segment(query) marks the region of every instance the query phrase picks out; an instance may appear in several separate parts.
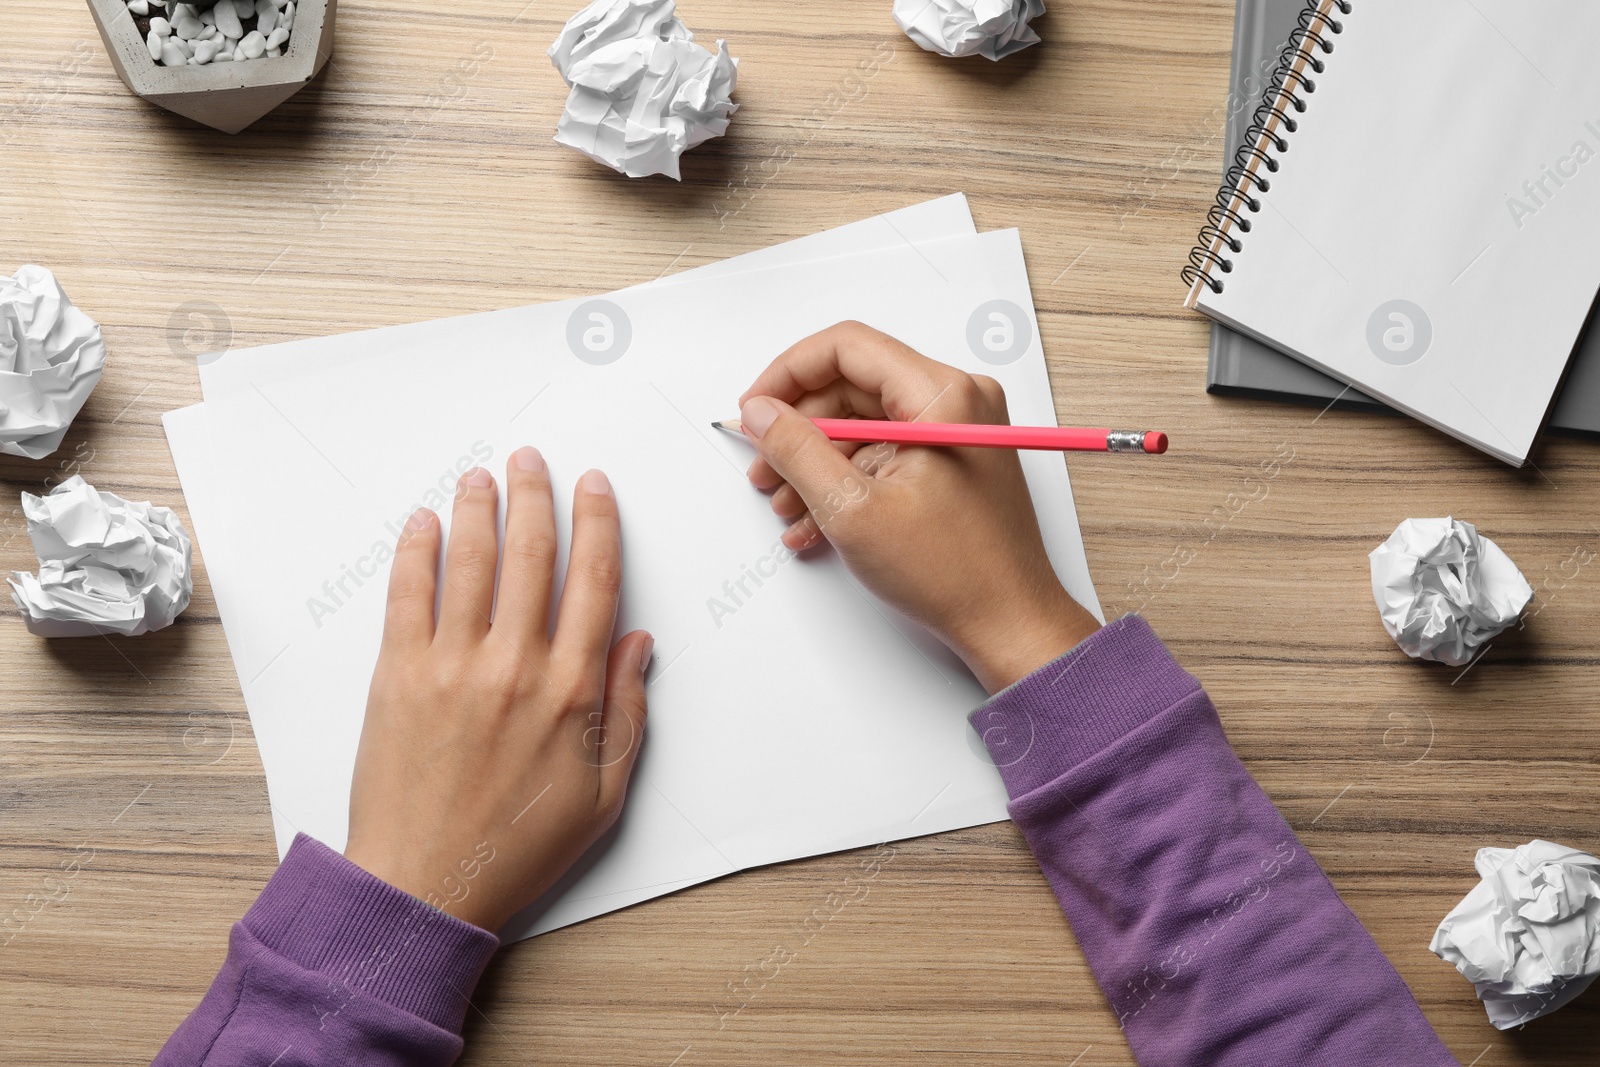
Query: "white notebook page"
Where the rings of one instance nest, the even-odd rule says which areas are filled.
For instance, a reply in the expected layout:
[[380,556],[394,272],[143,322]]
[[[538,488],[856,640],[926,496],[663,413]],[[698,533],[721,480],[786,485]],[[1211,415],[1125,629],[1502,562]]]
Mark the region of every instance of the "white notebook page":
[[1600,32],[1600,4],[1570,0],[1530,4],[1501,0],[1356,0],[1328,54],[1303,113],[1269,182],[1238,251],[1219,250],[1233,269],[1211,271],[1223,291],[1196,284],[1191,305],[1510,463],[1522,465],[1535,441],[1600,283],[1600,66],[1592,57]]

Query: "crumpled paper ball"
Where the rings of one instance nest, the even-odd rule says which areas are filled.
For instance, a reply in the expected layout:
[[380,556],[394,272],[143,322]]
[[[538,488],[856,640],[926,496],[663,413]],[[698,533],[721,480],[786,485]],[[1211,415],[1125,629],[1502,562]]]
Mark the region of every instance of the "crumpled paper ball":
[[597,0],[572,17],[547,53],[571,90],[555,139],[632,178],[661,174],[680,180],[679,160],[683,152],[727,131],[730,116],[739,106],[730,100],[735,87],[738,61],[730,57],[724,40],[718,40],[716,55],[695,43],[693,33],[674,15],[675,0]]
[[894,0],[893,17],[903,31],[923,49],[952,57],[981,55],[991,60],[998,60],[1039,42],[1040,38],[1028,23],[1045,12],[1044,0]]
[[1470,662],[1477,649],[1516,621],[1533,597],[1532,588],[1509,557],[1490,539],[1480,536],[1473,525],[1448,518],[1404,520],[1387,541],[1370,554],[1372,589],[1385,629],[1409,656],[1459,666]]
[[1600,973],[1600,858],[1541,839],[1514,849],[1482,848],[1474,864],[1483,880],[1443,919],[1429,947],[1474,984],[1494,1027],[1505,1030],[1553,1012],[1580,994]]
[[96,490],[78,475],[62,482],[46,495],[21,494],[29,534],[41,568],[38,575],[14,571],[9,580],[14,600],[30,632],[46,638],[118,633],[131,636],[167,627],[188,605],[192,589],[192,545],[187,533],[173,511]]
[[12,277],[0,276],[0,452],[37,460],[57,450],[69,426],[100,379],[106,354],[99,324],[71,303],[51,271],[41,266],[25,265]]

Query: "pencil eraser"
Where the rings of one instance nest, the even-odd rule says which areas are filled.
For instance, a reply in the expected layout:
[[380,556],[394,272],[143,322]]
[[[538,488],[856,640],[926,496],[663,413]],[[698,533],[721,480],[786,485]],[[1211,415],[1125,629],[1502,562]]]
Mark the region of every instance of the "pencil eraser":
[[1166,433],[1151,431],[1145,433],[1143,444],[1144,451],[1148,454],[1164,454],[1168,448],[1168,439]]

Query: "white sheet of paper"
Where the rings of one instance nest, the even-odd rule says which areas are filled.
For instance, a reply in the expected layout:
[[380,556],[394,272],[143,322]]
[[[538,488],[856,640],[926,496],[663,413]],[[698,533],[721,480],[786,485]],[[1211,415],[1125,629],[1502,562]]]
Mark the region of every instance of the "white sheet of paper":
[[[649,285],[667,285],[793,263],[819,261],[908,243],[915,244],[977,233],[965,195],[956,193],[653,280]],[[228,552],[228,539],[212,481],[215,465],[205,404],[167,413],[164,422],[192,520],[208,569],[208,578],[242,689],[246,686],[244,645],[237,631],[247,613],[235,580],[249,570],[234,568]],[[250,373],[264,367],[286,376],[384,356],[382,329],[325,339],[329,345],[279,344],[238,351],[222,362],[219,354],[200,358],[202,383],[207,394],[214,397],[249,383]],[[272,814],[280,855],[286,852],[296,831],[274,807]],[[267,772],[270,798],[275,775]],[[413,332],[426,323],[401,328]]]
[[[958,193],[659,278],[643,285],[672,285],[801,262],[813,262],[908,244],[917,244],[977,233],[965,195]],[[214,400],[235,388],[248,387],[256,374],[264,372],[280,379],[362,359],[385,358],[390,330],[402,330],[410,337],[433,327],[444,344],[452,331],[477,316],[470,315],[271,345],[199,357],[200,375],[204,397]],[[591,298],[585,297],[540,306],[574,307]],[[488,317],[506,315],[505,311],[481,313]]]
[[[435,482],[447,492],[462,463],[494,466],[526,439],[537,442],[550,460],[563,513],[572,479],[589,465],[605,467],[623,500],[627,582],[620,627],[647,624],[658,637],[651,726],[626,814],[609,846],[506,933],[539,933],[740,868],[1004,818],[1004,791],[963,719],[983,694],[938,643],[861,592],[834,557],[786,562],[755,587],[748,569],[761,567],[780,529],[741,477],[749,450],[709,429],[774,351],[839,317],[866,317],[947,362],[995,374],[1007,387],[1017,422],[1055,418],[1017,238],[1013,231],[959,241],[926,242],[844,259],[658,285],[612,295],[634,323],[634,345],[618,364],[594,367],[567,354],[564,330],[573,302],[382,331],[384,360],[253,359],[250,372],[209,391],[207,408],[170,414],[167,425],[213,582],[226,569],[229,603],[219,598],[268,776],[281,848],[299,828],[338,848],[344,838],[349,776],[383,604],[383,575],[371,553]],[[1030,454],[1026,467],[1056,563],[1073,594],[1095,606],[1061,457]],[[991,368],[966,350],[967,319],[980,303],[999,297],[1026,309],[1032,341],[1016,363]],[[260,501],[290,504],[317,521],[266,522]],[[730,597],[724,584],[744,581],[746,597]],[[715,617],[713,597],[737,610]],[[273,348],[327,348],[326,340]],[[312,599],[336,608],[311,615]]]

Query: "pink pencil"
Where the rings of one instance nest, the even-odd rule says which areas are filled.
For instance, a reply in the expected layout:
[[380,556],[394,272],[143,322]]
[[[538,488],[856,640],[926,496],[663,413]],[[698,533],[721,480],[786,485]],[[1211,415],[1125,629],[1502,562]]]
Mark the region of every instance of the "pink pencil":
[[[826,418],[814,418],[813,422],[830,440],[839,441],[1058,451],[1099,451],[1121,453],[1164,454],[1168,446],[1167,434],[1154,431],[1116,431],[1098,428],[1069,428],[974,424],[957,424]],[[714,428],[742,435],[742,424],[737,418],[713,423]]]

